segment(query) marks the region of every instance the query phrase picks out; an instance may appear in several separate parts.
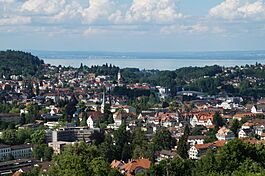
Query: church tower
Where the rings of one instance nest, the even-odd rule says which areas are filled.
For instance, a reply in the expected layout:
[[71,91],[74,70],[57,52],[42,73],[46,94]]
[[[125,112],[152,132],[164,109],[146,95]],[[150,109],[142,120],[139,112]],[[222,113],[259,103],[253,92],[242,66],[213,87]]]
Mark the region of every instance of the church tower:
[[104,90],[103,95],[101,107],[101,113],[104,113],[105,107],[105,92]]
[[120,69],[117,76],[117,79],[118,85],[122,85],[123,83],[123,79]]
[[119,70],[117,78],[118,78],[118,82],[120,82],[122,78],[120,70]]

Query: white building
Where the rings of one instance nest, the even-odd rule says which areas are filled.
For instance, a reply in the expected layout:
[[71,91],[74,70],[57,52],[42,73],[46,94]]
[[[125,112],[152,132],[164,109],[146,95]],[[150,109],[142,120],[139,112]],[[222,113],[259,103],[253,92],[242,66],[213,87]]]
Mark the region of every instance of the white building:
[[219,129],[216,135],[217,139],[220,140],[231,140],[235,138],[235,136],[233,132],[229,129],[225,127],[221,127],[223,128]]
[[196,115],[196,114],[190,119],[190,123],[192,127],[199,126],[209,126],[213,125],[212,119],[213,121],[213,115],[211,114],[200,114]]
[[95,129],[95,123],[92,117],[93,116],[89,116],[86,122],[89,128],[93,129],[94,127]]
[[250,129],[241,129],[238,134],[238,137],[241,138],[246,138],[250,137],[253,133],[254,132]]
[[193,146],[197,144],[203,144],[206,137],[201,135],[202,136],[189,136],[188,139],[189,146]]

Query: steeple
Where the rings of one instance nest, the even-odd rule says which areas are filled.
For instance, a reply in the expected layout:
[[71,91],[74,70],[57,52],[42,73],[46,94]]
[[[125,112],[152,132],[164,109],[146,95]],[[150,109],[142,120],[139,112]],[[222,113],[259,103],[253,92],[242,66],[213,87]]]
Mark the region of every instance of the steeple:
[[120,69],[117,76],[117,79],[118,85],[122,85],[123,81],[123,79]]
[[119,83],[120,80],[121,81],[122,78],[120,70],[119,70],[117,78]]
[[104,90],[103,95],[101,107],[101,113],[104,113],[105,107],[105,92]]

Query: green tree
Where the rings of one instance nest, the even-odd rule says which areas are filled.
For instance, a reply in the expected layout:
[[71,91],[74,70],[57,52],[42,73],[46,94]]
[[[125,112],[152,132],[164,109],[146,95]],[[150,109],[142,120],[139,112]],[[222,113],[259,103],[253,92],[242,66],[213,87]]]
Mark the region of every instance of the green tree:
[[177,146],[177,153],[180,157],[184,159],[188,158],[188,151],[187,140],[187,136],[186,138],[185,133],[179,140]]
[[111,136],[107,135],[106,135],[103,143],[100,144],[98,148],[99,148],[100,155],[104,158],[110,163],[111,162],[115,159],[119,157],[116,151],[116,149],[114,145],[113,146],[113,141]]
[[224,125],[224,121],[220,114],[219,113],[215,113],[213,119],[213,124],[217,127],[222,127]]
[[46,132],[43,130],[36,130],[31,136],[31,140],[33,144],[41,144],[45,143],[46,136]]
[[96,157],[98,158],[94,158],[90,163],[91,173],[92,176],[104,176],[108,175],[111,170],[110,165],[110,164],[106,162],[103,158],[99,157]]
[[232,121],[232,124],[230,130],[236,135],[234,136],[238,136],[238,131],[240,128],[240,124],[238,120],[236,119]]
[[9,145],[13,145],[17,143],[16,132],[17,131],[10,129],[3,131],[2,135],[2,139],[4,143]]
[[156,148],[156,151],[163,150],[161,149],[169,150],[173,148],[176,144],[176,139],[172,137],[170,131],[166,129],[161,129],[163,130],[158,131],[153,138],[152,141],[154,144]]
[[110,164],[105,161],[103,157],[100,157],[100,153],[98,152],[97,147],[93,145],[89,145],[83,142],[80,142],[82,143],[67,146],[63,152],[59,155],[53,158],[51,167],[50,167],[49,171],[49,175],[58,176],[64,175],[65,176],[103,176],[107,175],[114,176],[114,174],[120,175],[117,171],[110,168]]
[[164,176],[182,176],[186,175],[188,176],[192,174],[192,169],[194,166],[193,162],[189,160],[184,160],[177,157],[174,157],[176,158],[163,160],[154,166],[153,164],[150,170],[151,175]]
[[124,148],[124,146],[128,144],[129,141],[130,143],[130,134],[127,130],[126,132],[126,128],[125,124],[122,124],[119,128],[118,130],[114,131],[114,139],[116,151],[118,156],[116,157],[119,157],[115,159],[122,159],[122,157],[123,149],[127,149],[129,148]]
[[46,161],[50,161],[52,158],[53,152],[52,148],[49,147],[45,144],[38,144],[34,146],[33,151],[33,157],[38,160],[42,159],[42,160]]

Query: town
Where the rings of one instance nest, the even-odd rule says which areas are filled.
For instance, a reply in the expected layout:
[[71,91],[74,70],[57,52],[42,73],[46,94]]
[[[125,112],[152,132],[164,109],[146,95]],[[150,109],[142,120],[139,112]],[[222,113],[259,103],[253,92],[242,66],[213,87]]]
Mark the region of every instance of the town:
[[34,69],[16,68],[20,58],[30,60],[33,56],[28,53],[13,51],[4,51],[0,55],[7,58],[18,57],[17,63],[7,64],[1,67],[0,92],[0,161],[0,175],[124,175],[128,176],[137,175],[205,175],[223,172],[229,173],[238,172],[242,175],[253,173],[264,174],[265,130],[265,65],[260,64],[231,67],[214,66],[181,68],[174,71],[142,70],[135,68],[121,68],[107,63],[101,66],[88,66],[81,64],[79,68],[50,65],[34,57],[30,63]]

